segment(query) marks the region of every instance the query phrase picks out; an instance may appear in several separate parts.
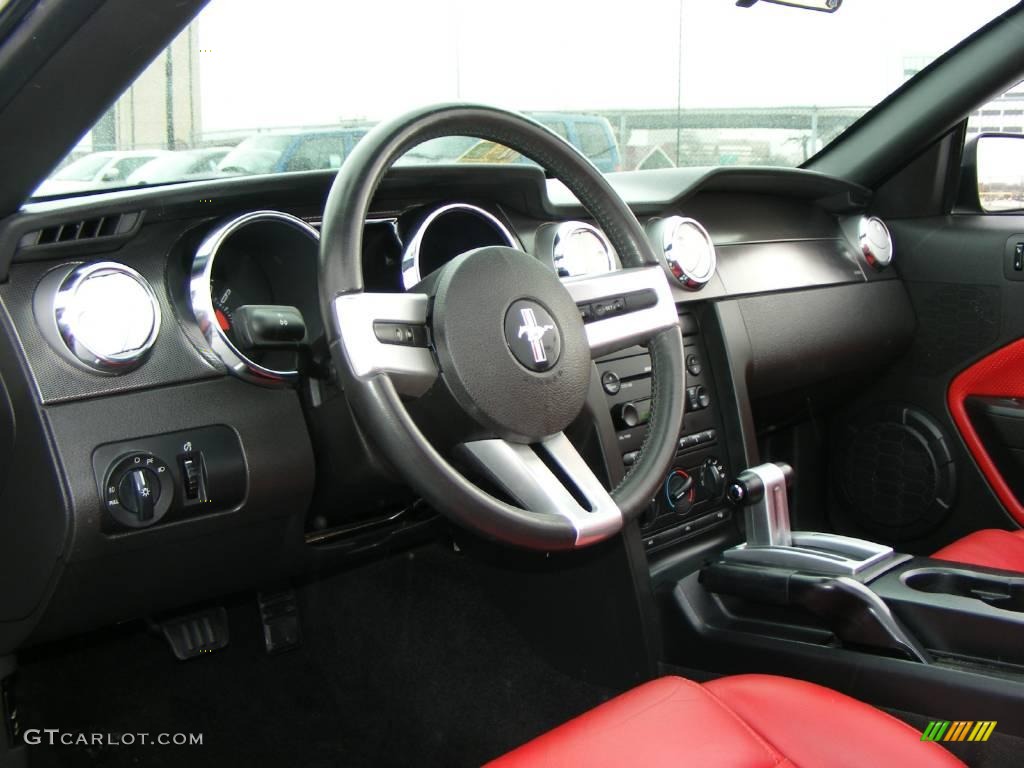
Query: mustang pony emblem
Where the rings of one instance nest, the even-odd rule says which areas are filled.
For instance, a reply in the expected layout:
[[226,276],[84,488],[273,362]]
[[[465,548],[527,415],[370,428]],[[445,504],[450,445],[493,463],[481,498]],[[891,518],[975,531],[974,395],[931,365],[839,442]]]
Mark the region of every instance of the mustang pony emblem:
[[534,362],[538,364],[547,362],[547,354],[543,342],[543,338],[546,332],[555,328],[549,324],[544,325],[538,324],[533,308],[521,308],[520,313],[523,324],[518,327],[518,338],[525,337],[531,346]]

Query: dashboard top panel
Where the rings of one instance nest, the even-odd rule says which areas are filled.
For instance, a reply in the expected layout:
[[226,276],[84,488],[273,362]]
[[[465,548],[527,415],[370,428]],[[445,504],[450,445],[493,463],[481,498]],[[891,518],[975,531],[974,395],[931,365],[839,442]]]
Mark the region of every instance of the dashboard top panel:
[[[20,212],[0,222],[0,281],[6,280],[11,262],[56,258],[66,251],[92,249],[94,253],[118,248],[125,242],[124,233],[115,233],[102,243],[100,238],[40,244],[32,237],[46,228],[69,222],[144,211],[145,221],[212,218],[247,210],[284,207],[299,217],[318,217],[322,211],[334,174],[320,171],[271,176],[228,178],[27,203]],[[856,212],[865,209],[870,194],[863,187],[817,173],[793,169],[736,167],[711,169],[686,168],[610,174],[607,179],[638,215],[657,214],[691,200],[698,194],[715,193],[766,195],[803,202],[830,212]],[[446,198],[470,200],[485,199],[541,219],[578,218],[583,209],[559,181],[548,179],[540,169],[527,166],[480,166],[454,165],[435,167],[403,167],[392,169],[377,194],[373,216],[395,215],[422,200],[424,189],[444,189]]]

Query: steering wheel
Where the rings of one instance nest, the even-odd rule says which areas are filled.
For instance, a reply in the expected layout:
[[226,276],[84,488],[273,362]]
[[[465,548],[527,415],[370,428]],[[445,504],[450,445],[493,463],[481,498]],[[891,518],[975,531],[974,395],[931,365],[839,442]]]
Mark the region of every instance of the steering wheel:
[[[358,143],[340,168],[325,205],[320,246],[320,298],[331,351],[351,408],[361,427],[413,489],[450,520],[495,540],[547,552],[582,547],[611,537],[648,505],[674,456],[683,412],[684,367],[682,338],[669,283],[638,220],[598,170],[569,144],[538,123],[518,114],[483,105],[454,104],[426,107],[376,126]],[[486,247],[464,252],[405,293],[366,293],[361,262],[364,224],[376,189],[393,163],[418,143],[446,136],[472,136],[500,143],[538,162],[568,187],[604,230],[624,265],[619,272],[561,280],[539,259],[510,247]],[[584,407],[595,357],[640,344],[646,344],[652,356],[652,398],[649,431],[638,458],[623,480],[609,493],[563,433]],[[469,479],[452,462],[473,468],[512,501],[505,501]],[[581,307],[603,305],[584,322]]]

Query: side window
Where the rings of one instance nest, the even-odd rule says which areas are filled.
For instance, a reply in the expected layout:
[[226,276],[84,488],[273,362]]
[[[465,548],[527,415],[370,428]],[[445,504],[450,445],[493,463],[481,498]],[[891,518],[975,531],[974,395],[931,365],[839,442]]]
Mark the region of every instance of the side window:
[[967,149],[969,158],[973,157],[976,172],[978,201],[982,210],[991,213],[1024,211],[1024,83],[1019,83],[1005,93],[971,113],[968,122]]
[[340,135],[335,134],[305,138],[288,161],[286,170],[293,171],[339,168],[344,157],[344,138]]
[[576,128],[579,136],[580,148],[583,154],[590,159],[606,157],[612,148],[611,139],[608,130],[601,123],[587,122],[576,123]]
[[987,104],[980,107],[971,113],[968,122],[968,137],[975,135],[981,132],[990,132],[1024,134],[1024,83],[1020,83]]

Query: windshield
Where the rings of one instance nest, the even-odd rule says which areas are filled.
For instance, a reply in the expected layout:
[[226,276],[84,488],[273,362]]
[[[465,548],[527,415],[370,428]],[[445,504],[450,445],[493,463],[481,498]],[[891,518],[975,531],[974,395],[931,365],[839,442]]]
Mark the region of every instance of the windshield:
[[64,181],[90,181],[107,165],[111,158],[109,154],[99,153],[92,153],[71,162],[53,174],[53,179]]
[[[189,150],[218,146],[228,150],[211,175],[262,174],[337,168],[368,128],[376,121],[425,104],[449,101],[483,102],[522,111],[572,144],[603,172],[685,166],[752,165],[799,166],[845,131],[853,122],[948,49],[1014,4],[1014,0],[976,0],[938,5],[932,0],[847,0],[831,15],[762,1],[740,8],[731,0],[639,0],[626,4],[596,4],[587,0],[526,0],[513,4],[481,0],[396,0],[378,3],[338,3],[331,0],[213,0],[74,148],[76,162],[56,172],[36,195],[78,193],[117,187],[118,181],[96,179],[86,171],[130,150]],[[415,148],[404,163],[529,163],[518,153],[468,137],[453,137]],[[142,185],[196,179],[183,164],[181,175],[141,180]],[[66,173],[81,183],[70,193],[51,182]]]

